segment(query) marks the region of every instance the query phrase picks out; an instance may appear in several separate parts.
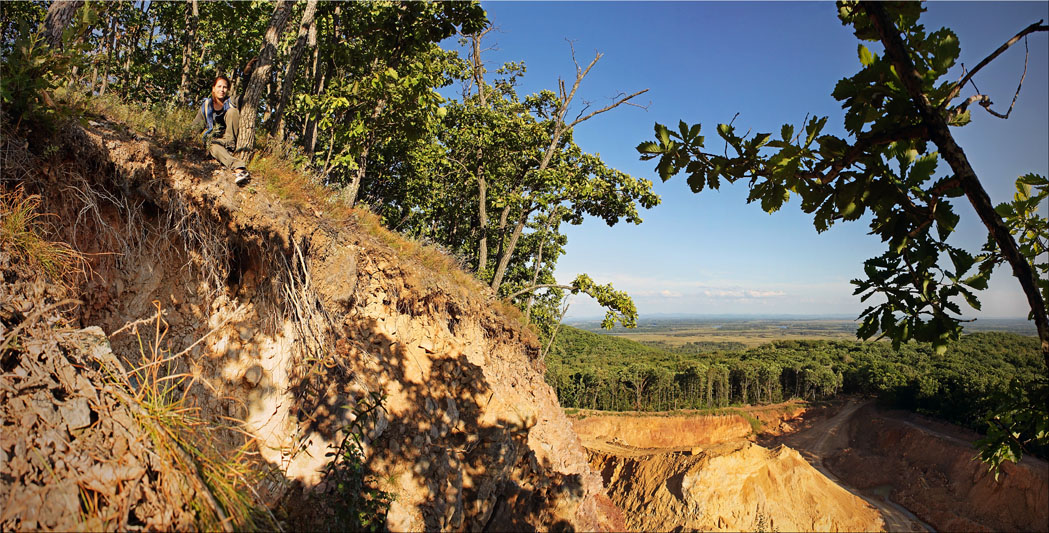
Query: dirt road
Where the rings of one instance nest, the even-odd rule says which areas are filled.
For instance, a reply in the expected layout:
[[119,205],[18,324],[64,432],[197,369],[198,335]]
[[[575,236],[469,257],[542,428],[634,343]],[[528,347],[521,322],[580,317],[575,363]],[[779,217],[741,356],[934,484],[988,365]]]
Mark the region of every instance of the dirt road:
[[847,431],[847,423],[858,409],[870,403],[870,401],[849,400],[834,416],[818,422],[810,427],[784,437],[778,441],[799,451],[810,464],[824,475],[845,489],[868,502],[880,511],[888,531],[899,532],[914,532],[935,531],[933,527],[922,521],[907,509],[891,501],[888,497],[889,490],[880,487],[872,490],[860,490],[845,483],[829,470],[823,463],[823,459],[832,455],[849,446]]

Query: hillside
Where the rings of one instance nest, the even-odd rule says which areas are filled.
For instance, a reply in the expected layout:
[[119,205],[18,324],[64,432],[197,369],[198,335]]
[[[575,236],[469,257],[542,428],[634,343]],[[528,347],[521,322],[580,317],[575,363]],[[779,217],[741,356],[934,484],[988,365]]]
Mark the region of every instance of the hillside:
[[[622,529],[622,523],[544,378],[537,340],[516,315],[439,253],[406,243],[357,215],[339,219],[326,215],[329,205],[286,202],[257,174],[252,186],[238,190],[201,151],[170,155],[154,141],[102,120],[63,126],[52,136],[2,137],[4,193],[13,197],[16,186],[38,195],[56,237],[84,255],[83,274],[56,279],[6,242],[1,256],[4,281],[0,302],[2,348],[3,462],[10,467],[0,484],[1,529],[218,529],[348,527],[334,514],[347,509],[386,516],[377,526],[395,530],[448,529]],[[361,494],[344,491],[355,479]]]

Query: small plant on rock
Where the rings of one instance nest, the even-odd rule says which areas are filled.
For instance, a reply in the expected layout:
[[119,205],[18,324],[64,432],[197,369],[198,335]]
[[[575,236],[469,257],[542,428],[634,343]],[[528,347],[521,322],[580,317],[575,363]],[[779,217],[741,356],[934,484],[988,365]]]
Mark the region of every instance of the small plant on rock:
[[323,489],[319,495],[334,511],[332,529],[339,531],[385,531],[386,519],[392,500],[390,494],[374,487],[374,477],[366,464],[361,438],[365,430],[365,422],[371,419],[377,410],[381,408],[384,397],[375,392],[361,398],[352,406],[346,406],[355,416],[353,421],[343,429],[344,436],[338,448],[326,454],[332,459],[323,472]]

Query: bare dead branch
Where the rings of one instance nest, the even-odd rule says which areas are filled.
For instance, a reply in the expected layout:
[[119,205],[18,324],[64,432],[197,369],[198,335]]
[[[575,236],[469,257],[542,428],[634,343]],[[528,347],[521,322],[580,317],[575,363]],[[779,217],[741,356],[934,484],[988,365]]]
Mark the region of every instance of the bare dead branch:
[[981,104],[987,111],[993,115],[1003,119],[1007,119],[1014,107],[1026,75],[1027,71],[1029,56],[1029,49],[1026,35],[1024,39],[1025,47],[1025,58],[1024,69],[1019,82],[1015,93],[1007,112],[1003,115],[1002,115],[989,108],[990,103],[989,100],[985,106],[981,101]]
[[549,352],[560,328],[563,322],[564,317],[566,314],[570,304],[567,298],[559,316],[558,322],[549,340],[545,349],[540,355],[540,362],[545,362],[545,359]]
[[573,121],[568,127],[571,128],[591,118],[596,115],[609,111],[627,102],[633,98],[646,92],[650,89],[643,89],[620,99],[605,107],[594,111],[584,116]]
[[998,112],[990,108],[993,103],[988,95],[980,94],[975,82],[971,80],[972,86],[977,89],[977,94],[972,95],[959,105],[954,107],[949,114],[950,118],[964,112],[972,103],[977,103],[992,115],[1002,119],[1008,119],[1014,107],[1026,76],[1029,58],[1029,48],[1025,36],[1025,60],[1024,69],[1022,74],[1016,91],[1008,109],[1004,114]]
[[1044,19],[1026,27],[1010,39],[991,54],[984,59],[963,78],[948,95],[943,104],[945,106],[952,100],[956,98],[965,85],[977,72],[1003,53],[1020,39],[1031,33],[1042,31],[1049,31],[1049,25],[1043,24]]

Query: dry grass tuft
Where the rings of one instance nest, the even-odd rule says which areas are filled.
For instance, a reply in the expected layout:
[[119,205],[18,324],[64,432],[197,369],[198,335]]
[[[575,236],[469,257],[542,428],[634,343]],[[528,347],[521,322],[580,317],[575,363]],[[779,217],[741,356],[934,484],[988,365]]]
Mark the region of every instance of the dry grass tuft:
[[319,180],[295,168],[294,164],[277,153],[267,151],[258,155],[249,162],[248,168],[250,172],[260,180],[263,188],[268,192],[280,198],[290,205],[305,209],[318,216],[326,211],[323,207],[326,199],[330,194],[329,190],[321,184]]
[[39,212],[41,199],[39,195],[28,195],[20,185],[15,190],[0,191],[0,243],[10,244],[17,253],[32,266],[41,270],[53,281],[60,282],[67,286],[71,286],[77,278],[86,276],[87,263],[83,255],[64,242],[52,242],[41,236],[48,231],[44,219],[50,215]]
[[[131,409],[140,425],[149,436],[163,460],[155,463],[156,468],[171,470],[163,473],[187,479],[191,486],[188,491],[168,497],[189,499],[189,506],[195,510],[199,530],[210,531],[277,530],[278,522],[260,502],[253,485],[266,473],[256,470],[251,458],[254,441],[247,437],[241,446],[231,452],[219,450],[213,438],[215,431],[227,430],[245,434],[240,428],[203,420],[198,409],[187,402],[190,373],[175,373],[175,366],[182,353],[173,355],[163,346],[168,327],[159,302],[153,301],[158,313],[153,318],[130,325],[138,340],[141,359],[138,366],[128,371],[109,368],[110,381],[117,387],[117,394]],[[137,329],[143,322],[152,326],[144,337]]]

